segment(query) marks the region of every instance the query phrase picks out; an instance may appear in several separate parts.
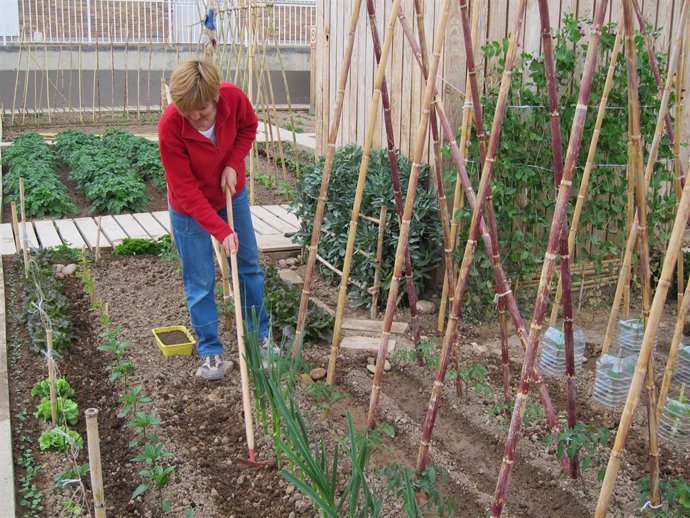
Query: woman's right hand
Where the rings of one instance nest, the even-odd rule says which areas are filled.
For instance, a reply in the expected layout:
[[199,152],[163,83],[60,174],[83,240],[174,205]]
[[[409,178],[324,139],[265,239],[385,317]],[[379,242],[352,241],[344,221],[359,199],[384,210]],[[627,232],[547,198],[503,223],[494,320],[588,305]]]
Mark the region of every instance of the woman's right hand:
[[227,257],[234,253],[237,253],[239,249],[239,243],[236,232],[232,232],[223,240],[222,245],[223,248]]

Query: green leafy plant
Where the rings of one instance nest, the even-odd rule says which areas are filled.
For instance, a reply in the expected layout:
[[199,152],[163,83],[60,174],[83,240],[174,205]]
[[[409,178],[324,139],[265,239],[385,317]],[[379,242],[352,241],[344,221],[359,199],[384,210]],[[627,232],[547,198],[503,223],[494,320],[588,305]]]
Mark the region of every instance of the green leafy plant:
[[289,131],[299,134],[304,132],[304,129],[298,122],[294,123],[288,122],[282,126],[284,127],[283,128]]
[[[135,430],[135,432],[141,435],[143,441],[151,441],[153,437],[148,430],[152,427],[161,423],[160,419],[155,411],[148,413],[141,411],[137,411],[134,416],[126,425],[126,426]],[[130,442],[130,445],[134,445],[138,444],[138,440],[136,439]]]
[[141,393],[143,389],[142,385],[136,385],[127,392],[121,395],[120,400],[123,405],[122,410],[118,413],[118,417],[122,418],[127,416],[131,411],[136,414],[138,406],[148,403],[152,401],[150,397],[145,396]]
[[321,410],[328,411],[332,409],[334,403],[340,400],[348,397],[348,395],[339,391],[332,385],[317,382],[317,383],[310,384],[306,392],[312,396],[316,407]]
[[[338,149],[335,155],[328,197],[328,207],[322,223],[322,233],[318,248],[319,255],[336,268],[342,270],[359,168],[362,161],[362,149],[357,145],[350,145]],[[429,169],[427,165],[422,165],[420,173],[420,181],[414,204],[409,246],[411,260],[414,265],[414,281],[417,291],[421,292],[425,282],[441,260],[442,237],[438,217],[437,195],[433,189],[425,187],[428,183]],[[383,148],[371,152],[362,202],[368,216],[378,217],[382,206],[386,204],[389,215],[384,235],[383,262],[381,266],[382,294],[379,299],[381,304],[385,304],[392,274],[399,229],[390,170],[389,152]],[[379,224],[360,218],[357,230],[357,247],[360,252],[353,254],[350,278],[354,281],[348,292],[350,302],[357,306],[371,306],[371,294],[366,290],[374,276]],[[293,240],[306,247],[310,242],[325,161],[321,159],[311,167],[305,166],[298,180],[296,195],[291,205],[302,223]],[[401,183],[406,186],[411,170],[411,161],[399,154],[398,159]],[[321,272],[328,279],[335,283],[340,283],[340,277],[324,267]]]
[[[489,416],[500,419],[503,428],[507,428],[509,424],[515,401],[513,398],[510,402],[500,401],[494,404],[489,407]],[[522,424],[523,428],[527,428],[536,421],[544,420],[545,416],[543,409],[537,404],[528,401],[523,412]]]
[[[385,466],[383,471],[388,483],[388,488],[395,493],[398,497],[402,497],[406,514],[409,518],[424,518],[426,510],[430,511],[435,509],[438,517],[452,516],[455,510],[455,504],[451,498],[446,496],[441,496],[438,486],[439,483],[446,483],[449,475],[445,469],[433,466],[429,466],[420,473],[400,464],[394,463]],[[423,498],[419,498],[420,493],[423,494]]]
[[83,440],[77,432],[69,429],[65,426],[58,426],[41,434],[39,438],[39,446],[41,450],[46,450],[53,449],[61,452],[65,452],[72,447],[83,448]]
[[126,238],[112,250],[112,255],[130,256],[141,255],[153,255],[160,256],[169,253],[172,249],[172,241],[169,234],[156,239],[130,238]]
[[[672,479],[670,480],[660,481],[659,488],[664,503],[660,509],[647,509],[648,515],[654,518],[678,518],[690,516],[690,481],[682,479]],[[636,491],[640,498],[640,506],[646,505],[650,498],[650,490],[649,477],[645,476],[638,480],[638,484]]]
[[273,179],[269,174],[265,173],[257,173],[259,174],[255,174],[255,180],[266,189],[271,189],[273,186]]
[[31,449],[27,447],[23,447],[21,456],[17,459],[17,463],[24,471],[19,481],[19,492],[21,496],[19,504],[24,510],[24,516],[32,518],[37,518],[43,515],[44,506],[43,505],[43,496],[42,492],[34,481],[41,468],[41,465],[36,465],[34,457]]
[[607,447],[610,439],[610,431],[604,427],[598,427],[578,421],[574,427],[566,429],[557,434],[551,434],[547,436],[546,441],[548,445],[556,445],[556,454],[559,459],[565,452],[571,460],[577,457],[579,466],[583,472],[592,466],[599,465],[601,450]]
[[[75,395],[75,391],[64,377],[55,379],[55,392],[57,397],[70,398]],[[31,391],[31,395],[34,397],[50,397],[50,379],[44,379],[35,384]]]
[[472,363],[460,368],[460,376],[464,383],[467,389],[473,390],[478,395],[482,397],[489,397],[493,394],[493,390],[489,383],[487,383],[487,376],[488,372],[485,366],[475,363]]
[[[56,397],[57,419],[58,425],[62,425],[67,424],[72,425],[76,425],[78,418],[78,407],[77,403],[67,398],[61,397]],[[34,415],[40,419],[45,421],[49,421],[52,419],[51,408],[51,402],[49,398],[44,397],[38,405]]]

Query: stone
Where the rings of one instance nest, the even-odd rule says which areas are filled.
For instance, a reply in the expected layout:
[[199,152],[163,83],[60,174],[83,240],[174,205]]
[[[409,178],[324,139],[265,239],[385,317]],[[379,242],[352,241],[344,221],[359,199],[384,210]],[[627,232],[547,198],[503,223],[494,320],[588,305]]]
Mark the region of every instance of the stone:
[[212,402],[213,403],[217,403],[220,401],[220,397],[215,393],[209,393],[207,397],[208,401]]
[[62,273],[66,276],[70,276],[72,275],[76,272],[77,266],[77,265],[73,263],[67,265],[62,269]]
[[300,276],[294,270],[286,269],[278,270],[278,274],[283,283],[290,287],[301,286],[304,282]]
[[295,502],[295,508],[298,513],[304,513],[309,509],[310,505],[309,501],[303,500],[305,499],[301,499]]
[[[371,332],[379,334],[382,332],[383,326],[383,321],[360,319],[351,319],[345,318],[342,325],[342,329],[353,330],[361,332]],[[402,335],[406,333],[409,327],[409,324],[404,322],[393,322],[390,330],[391,334]]]
[[321,367],[317,367],[313,369],[312,369],[310,373],[310,375],[311,379],[315,381],[318,380],[325,378],[327,373],[326,369],[325,369]]
[[[370,373],[374,374],[376,370],[376,365],[372,363],[367,365],[367,369]],[[392,367],[389,361],[387,359],[384,364],[384,371],[386,372],[390,371]]]
[[384,367],[384,371],[389,372],[392,368],[392,366],[388,360],[385,360]]
[[293,511],[291,511],[288,516],[288,518],[296,518],[296,513]]
[[368,372],[375,375],[376,369],[375,365],[371,364],[368,364],[367,367]]
[[56,263],[53,267],[53,271],[56,273],[62,272],[65,266],[64,264]]
[[419,313],[424,314],[433,314],[436,310],[436,306],[433,302],[426,300],[418,300],[416,304],[416,308]]
[[218,491],[214,488],[212,488],[211,491],[211,496],[214,497],[218,497]]
[[290,484],[286,487],[285,492],[287,495],[291,495],[295,490],[295,486],[291,484]]
[[278,259],[277,265],[279,269],[284,269],[288,268],[287,261],[284,259],[280,259],[279,261]]
[[287,264],[288,267],[296,267],[299,263],[299,259],[295,257],[290,257],[285,260]]
[[375,358],[373,357],[368,357],[367,360],[367,364],[370,365],[374,365],[375,363]]

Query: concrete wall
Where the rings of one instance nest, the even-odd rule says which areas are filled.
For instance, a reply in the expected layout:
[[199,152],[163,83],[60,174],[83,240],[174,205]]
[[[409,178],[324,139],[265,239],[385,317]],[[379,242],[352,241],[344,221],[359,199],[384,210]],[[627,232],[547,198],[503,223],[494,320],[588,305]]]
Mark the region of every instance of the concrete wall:
[[[99,107],[105,108],[126,106],[146,108],[159,105],[161,98],[161,76],[167,79],[178,60],[198,55],[198,46],[122,45],[25,45],[0,47],[0,102],[6,112],[13,111],[56,109],[71,109]],[[309,47],[281,47],[280,51],[287,79],[291,103],[308,105],[311,61]],[[279,56],[275,48],[268,48],[266,55],[266,68],[270,73],[277,104],[287,103]],[[232,81],[235,76],[234,66],[225,59],[220,62],[224,77]]]

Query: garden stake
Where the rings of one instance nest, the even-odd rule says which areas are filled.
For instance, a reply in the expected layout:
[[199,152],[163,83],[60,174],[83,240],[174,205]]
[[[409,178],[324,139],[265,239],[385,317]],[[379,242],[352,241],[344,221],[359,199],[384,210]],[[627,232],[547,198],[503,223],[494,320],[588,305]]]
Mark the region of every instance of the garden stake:
[[91,481],[91,485],[94,501],[94,512],[95,518],[106,518],[106,512],[102,473],[99,432],[97,419],[99,411],[95,408],[90,408],[85,411],[87,438],[87,442],[89,461],[89,469]]
[[[676,216],[653,301],[648,321],[645,327],[643,341],[625,404],[618,427],[615,441],[611,452],[596,509],[595,518],[604,518],[607,514],[610,502],[614,489],[623,451],[631,425],[633,413],[639,400],[641,390],[645,379],[666,297],[670,288],[677,258],[682,242],[682,236],[685,230],[690,211],[690,182],[686,182]],[[683,11],[687,11],[688,2],[684,1]],[[681,14],[681,25],[686,18]]]
[[372,304],[370,317],[375,320],[378,316],[378,301],[380,290],[381,268],[383,256],[383,244],[386,224],[387,206],[385,204],[381,206],[378,232],[377,239],[377,246],[375,264],[374,283],[372,289]]
[[[663,85],[660,74],[657,60],[652,41],[647,30],[646,23],[639,6],[639,0],[633,0],[633,6],[638,22],[640,30],[643,36],[649,59],[651,68],[659,93],[659,97],[663,97]],[[670,113],[667,112],[664,117],[664,122],[666,127],[666,131],[673,150],[676,138],[676,134],[671,119]],[[685,168],[680,160],[681,185],[684,185],[685,174]],[[679,161],[679,157],[674,153],[674,158]]]
[[336,98],[329,133],[323,172],[312,232],[307,263],[297,319],[295,335],[295,340],[292,347],[292,354],[296,355],[299,350],[298,345],[303,335],[314,272],[318,251],[318,246],[328,193],[328,189],[334,161],[336,142],[341,120],[344,96],[351,63],[354,41],[361,5],[361,0],[355,0],[352,9],[343,59],[339,73]]
[[681,305],[678,311],[677,321],[669,351],[666,365],[657,403],[656,416],[657,423],[660,418],[666,398],[668,395],[680,345],[683,334],[683,330],[690,306],[690,278],[685,288],[685,292],[681,299]]
[[[385,73],[381,85],[381,97],[388,152],[391,168],[391,174],[398,221],[402,218],[403,205],[397,155],[395,148],[395,138],[391,114],[390,99]],[[405,258],[405,273],[410,315],[410,324],[414,348],[418,351],[417,358],[421,366],[426,362],[419,351],[419,343],[421,339],[419,320],[417,314],[417,295],[414,283],[412,266],[409,249],[406,247]],[[375,58],[378,64],[381,59],[381,44],[376,19],[374,0],[367,0],[367,9]]]
[[16,253],[19,254],[21,250],[21,244],[19,231],[17,211],[16,202],[12,200],[11,205],[11,211],[12,225],[16,250]]
[[[682,191],[682,175],[681,168],[682,162],[680,158],[680,142],[682,138],[682,125],[684,120],[685,96],[685,81],[687,73],[687,53],[690,48],[690,31],[686,26],[684,42],[681,45],[681,61],[675,83],[675,113],[674,120],[675,126],[674,130],[677,137],[673,141],[674,167],[674,182],[676,197],[676,206],[679,204]],[[678,259],[676,268],[678,307],[679,312],[682,304],[683,292],[684,265],[682,253]]]
[[[441,147],[437,120],[436,107],[441,102],[438,91],[434,88],[434,98],[431,108],[429,121],[433,143],[434,169],[436,181],[436,188],[438,196],[439,212],[443,234],[444,252],[445,280],[449,285],[449,289],[453,292],[454,284],[454,261],[452,257],[453,247],[451,243],[450,228],[448,217],[448,208],[443,179]],[[414,0],[414,7],[417,20],[418,35],[420,44],[422,70],[422,74],[425,81],[429,79],[428,68],[428,53],[425,29],[423,5],[420,0]],[[459,375],[460,369],[457,335],[453,339],[453,355],[454,367],[457,374],[455,380],[456,394],[459,398],[462,394],[462,379]]]
[[[469,95],[465,91],[465,99],[463,107],[460,135],[460,142],[459,147],[462,152],[462,156],[466,157],[469,150],[470,136],[470,131],[472,123],[472,103]],[[455,186],[452,212],[451,227],[451,246],[454,251],[457,243],[457,237],[460,230],[459,220],[455,216],[456,212],[464,207],[464,199],[462,191],[462,182],[456,181]],[[445,325],[445,319],[449,294],[447,277],[444,277],[444,281],[439,309],[437,329],[439,333],[443,332]],[[478,8],[479,2],[475,2],[472,7],[471,36],[472,41],[476,40],[477,27],[478,23]],[[466,79],[465,85],[470,85],[470,77],[468,72]],[[456,273],[455,262],[453,262],[453,272]],[[467,67],[469,71],[469,63]]]
[[[621,20],[618,26],[605,82],[598,109],[595,125],[590,142],[587,158],[578,193],[568,238],[568,250],[574,250],[576,237],[589,183],[590,176],[594,163],[603,120],[608,102],[608,97],[613,84],[613,79],[618,58],[620,53],[623,25]],[[559,277],[559,282],[554,300],[549,325],[552,326],[556,324],[563,292],[562,281]]]
[[[661,100],[654,137],[649,149],[649,153],[644,177],[646,186],[649,185],[654,164],[656,160],[664,123],[664,115],[668,109],[674,76],[678,67],[680,51],[680,44],[682,40],[683,26],[687,19],[687,2],[685,2],[680,16],[680,28],[674,39],[669,56],[668,72],[665,86]],[[626,244],[626,249],[620,272],[617,286],[602,346],[602,352],[608,352],[612,342],[626,279],[630,269],[634,247],[637,241],[639,228],[635,217]]]
[[[408,243],[412,212],[419,176],[420,165],[425,145],[430,112],[440,60],[441,53],[443,48],[450,7],[450,0],[444,0],[439,23],[434,44],[433,55],[425,88],[422,107],[414,149],[412,168],[409,179],[404,211],[401,221],[393,272],[388,297],[384,319],[383,329],[376,362],[376,367],[372,386],[368,416],[368,428],[373,430],[375,423],[375,416],[381,389],[385,361],[388,351],[388,345],[402,269],[404,251]],[[392,13],[397,14],[397,6]]]
[[[348,238],[342,270],[343,274],[340,285],[327,374],[327,384],[332,385],[334,380],[337,354],[339,348],[344,310],[347,294],[347,282],[349,277],[361,203],[365,184],[370,152],[372,147],[378,112],[378,107],[381,96],[381,87],[392,44],[396,19],[401,0],[395,0],[391,8],[390,19],[386,30],[380,62],[378,63],[374,83],[374,91],[368,113],[365,138],[352,211],[351,220],[348,231]],[[382,369],[385,358],[381,362]],[[411,195],[408,190],[408,200]]]
[[24,190],[24,181],[22,176],[19,180],[20,200],[21,230],[22,230],[21,243],[23,253],[25,276],[27,279],[29,275],[29,263],[28,238],[26,224]]
[[[566,207],[563,207],[564,213],[560,239],[560,278],[562,282],[564,296],[563,300],[564,314],[563,330],[565,346],[565,367],[567,382],[567,426],[572,431],[577,423],[576,410],[576,379],[572,319],[573,314],[570,269],[570,259],[568,241],[568,227]],[[563,174],[562,138],[561,124],[558,104],[558,100],[554,54],[550,23],[548,0],[539,0],[539,4],[545,72],[548,94],[554,174],[554,185],[557,194]],[[570,465],[569,476],[573,479],[577,478],[578,471],[577,452],[570,457]]]
[[[234,298],[235,318],[237,333],[238,344],[243,406],[246,436],[248,448],[248,459],[238,458],[238,462],[253,466],[267,466],[275,463],[272,461],[260,461],[256,459],[255,450],[255,441],[252,417],[249,382],[245,347],[243,322],[240,293],[240,289],[237,259],[237,253],[235,252],[230,254],[231,267],[232,273],[232,286]],[[226,202],[228,222],[229,226],[234,229],[234,221],[232,207],[232,195],[229,189],[226,189]]]
[[49,385],[49,391],[51,407],[51,416],[53,428],[58,425],[57,416],[57,405],[56,400],[57,400],[55,384],[55,365],[53,356],[52,329],[46,328],[46,351]]
[[[505,294],[506,304],[513,324],[524,348],[526,347],[527,333],[513,294],[507,281],[499,255],[491,257],[494,270],[500,290],[498,294]],[[476,198],[455,138],[449,138],[448,141],[455,164],[469,204],[473,210],[476,205]],[[538,388],[550,429],[553,433],[558,430],[558,421],[549,394],[538,367],[535,366],[534,380]],[[408,22],[404,17],[399,16],[403,30],[417,60],[420,67],[423,67],[419,45],[415,40]],[[439,101],[436,104],[436,110],[445,135],[455,135],[443,108],[443,102]],[[483,218],[480,217],[479,222],[481,235],[487,250],[493,250],[492,239]],[[434,93],[438,93],[435,88]]]
[[[528,395],[530,379],[534,366],[548,298],[549,287],[555,264],[557,246],[566,214],[565,208],[569,200],[574,170],[581,143],[595,69],[599,51],[602,27],[608,2],[599,2],[596,7],[576,108],[562,177],[549,233],[549,237],[540,279],[529,336],[529,340],[522,367],[518,392],[516,396],[510,426],[505,445],[504,454],[491,508],[491,518],[501,516],[510,475],[514,462],[515,452],[518,444],[523,415]],[[490,135],[494,138],[494,130]],[[471,247],[469,241],[467,249]]]
[[[639,79],[637,68],[634,37],[635,37],[632,14],[632,0],[623,0],[625,35],[625,48],[628,83],[628,111],[630,118],[629,135],[632,153],[631,163],[634,174],[637,211],[637,219],[639,226],[639,274],[642,282],[643,322],[647,325],[651,300],[651,276],[649,262],[649,251],[647,227],[646,185],[644,177],[640,125],[639,96]],[[656,410],[656,390],[653,371],[653,352],[651,352],[646,377],[649,444],[649,473],[651,500],[653,506],[659,503],[659,457],[657,437]],[[650,153],[650,160],[656,160],[656,150],[653,143]]]

